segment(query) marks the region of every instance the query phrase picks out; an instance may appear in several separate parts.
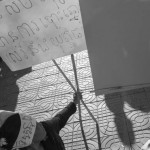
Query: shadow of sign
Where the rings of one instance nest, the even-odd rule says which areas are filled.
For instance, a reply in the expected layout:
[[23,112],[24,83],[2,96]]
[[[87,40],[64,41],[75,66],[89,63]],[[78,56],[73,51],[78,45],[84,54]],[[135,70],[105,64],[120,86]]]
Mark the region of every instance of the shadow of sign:
[[4,110],[15,111],[15,109],[17,105],[17,101],[19,92],[19,88],[17,84],[17,80],[23,76],[31,72],[33,70],[30,68],[28,68],[20,71],[12,72],[2,60],[0,57],[0,109]]

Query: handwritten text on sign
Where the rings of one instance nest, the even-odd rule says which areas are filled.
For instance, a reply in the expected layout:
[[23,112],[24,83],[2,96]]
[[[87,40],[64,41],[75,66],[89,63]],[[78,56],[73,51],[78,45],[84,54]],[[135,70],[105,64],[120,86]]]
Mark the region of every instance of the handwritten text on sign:
[[13,71],[23,69],[39,63],[60,57],[74,53],[80,51],[85,50],[86,48],[85,38],[83,28],[78,0],[2,0],[0,3],[0,55],[7,64]]

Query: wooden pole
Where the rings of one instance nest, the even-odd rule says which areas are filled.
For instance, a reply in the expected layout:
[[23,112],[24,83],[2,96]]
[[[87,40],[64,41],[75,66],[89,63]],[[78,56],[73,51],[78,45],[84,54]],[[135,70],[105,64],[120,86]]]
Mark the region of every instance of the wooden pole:
[[[79,111],[79,120],[81,128],[81,130],[84,142],[86,150],[89,150],[85,135],[83,127],[82,119],[81,112],[81,108],[79,103],[78,107]],[[76,82],[77,86],[77,91],[71,82],[62,70],[59,66],[55,60],[52,60],[55,65],[62,74],[71,87],[73,88],[74,92],[79,92],[79,87],[78,89],[79,85],[78,87],[78,82]],[[77,78],[77,75],[76,76]]]
[[[101,146],[100,135],[99,126],[97,121],[93,115],[84,102],[82,98],[81,101],[84,106],[93,120],[96,124],[97,134],[99,149],[100,150],[101,150]],[[73,67],[75,78],[77,88],[77,92],[80,92],[78,81],[77,74],[76,65],[75,64],[74,55],[72,54],[71,56]]]

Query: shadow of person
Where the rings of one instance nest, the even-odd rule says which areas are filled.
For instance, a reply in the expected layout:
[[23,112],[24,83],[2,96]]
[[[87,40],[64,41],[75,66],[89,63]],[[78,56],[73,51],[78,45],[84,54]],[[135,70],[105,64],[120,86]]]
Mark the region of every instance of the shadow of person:
[[17,101],[19,92],[19,88],[16,82],[18,79],[27,74],[31,72],[32,70],[32,68],[28,68],[23,70],[12,72],[1,58],[0,59],[0,110],[4,110],[15,111],[15,109],[17,105]]
[[[124,101],[121,100],[119,95],[114,97],[113,94],[106,94],[105,97],[105,102],[108,108],[114,115],[114,120],[118,134],[119,138],[120,138],[124,145],[131,146],[129,145],[134,144],[135,140],[134,132],[133,131],[132,122],[127,118],[125,113],[124,110]],[[128,130],[130,130],[130,136],[129,138],[129,134]]]
[[[127,102],[128,105],[135,110],[140,110],[142,112],[146,113],[150,112],[150,102],[148,98],[147,93],[145,90],[145,89],[149,89],[150,87],[144,87],[146,88],[142,88],[135,90],[133,90],[133,94],[131,90],[131,94],[126,92],[124,92],[122,93],[122,97],[125,102]],[[132,96],[127,96],[130,95]]]
[[[106,94],[105,97],[105,101],[108,108],[114,115],[114,120],[117,130],[119,138],[120,138],[124,145],[130,146],[135,143],[135,137],[133,128],[132,121],[126,116],[125,111],[128,113],[132,112],[134,110],[135,112],[140,110],[142,112],[146,113],[150,112],[150,103],[146,94],[147,92],[144,90],[147,88],[150,88],[150,87],[145,87],[145,88],[141,88],[133,90],[121,92],[110,94]],[[125,103],[131,108],[128,110],[125,110]],[[131,109],[133,110],[130,110]]]

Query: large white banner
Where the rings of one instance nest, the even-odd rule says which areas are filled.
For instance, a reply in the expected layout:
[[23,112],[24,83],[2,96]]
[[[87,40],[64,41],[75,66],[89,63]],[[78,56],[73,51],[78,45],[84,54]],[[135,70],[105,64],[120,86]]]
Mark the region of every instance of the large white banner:
[[2,58],[10,68],[10,69],[14,71],[26,68],[39,63],[60,57],[84,50],[86,49],[86,45],[82,22],[79,5],[79,0],[1,0],[0,3],[0,55]]

